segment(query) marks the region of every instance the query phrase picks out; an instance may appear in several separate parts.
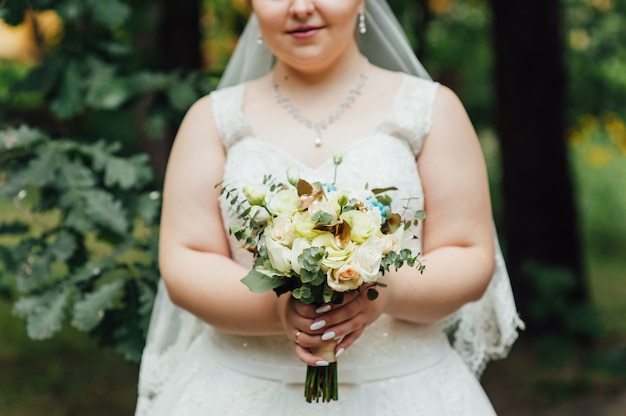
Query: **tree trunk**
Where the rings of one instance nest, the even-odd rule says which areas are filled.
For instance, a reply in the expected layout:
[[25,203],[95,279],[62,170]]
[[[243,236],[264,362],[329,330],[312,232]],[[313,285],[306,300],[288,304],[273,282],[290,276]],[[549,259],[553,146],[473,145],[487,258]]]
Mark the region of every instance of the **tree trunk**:
[[[578,332],[562,313],[587,305],[588,298],[577,226],[578,222],[574,202],[572,181],[570,177],[565,139],[565,94],[566,86],[561,33],[561,8],[558,0],[503,1],[490,0],[494,20],[493,31],[495,52],[496,102],[496,127],[501,143],[503,168],[504,230],[508,263],[519,308],[531,334],[545,334],[556,330]],[[549,301],[565,305],[565,312],[549,305]],[[553,281],[539,281],[545,278]],[[557,275],[565,278],[555,279]]]
[[187,71],[200,69],[202,64],[200,42],[201,44],[200,23],[200,0],[187,0],[179,2],[168,0],[162,0],[160,3],[162,16],[159,31],[160,44],[162,48],[162,68],[166,70],[179,69]]
[[[148,51],[144,57],[146,65],[164,72],[179,70],[183,73],[200,70],[202,65],[200,21],[201,9],[201,0],[187,0],[180,2],[176,2],[169,0],[162,0],[158,2],[146,2],[143,6],[142,14],[149,16],[150,23],[142,22],[143,27],[150,27],[141,36],[139,45],[143,50]],[[141,137],[141,148],[150,156],[151,162],[160,178],[164,176],[168,158],[178,126],[174,125],[167,125],[159,138]],[[145,107],[150,103],[146,102],[138,108],[140,114],[145,114]]]

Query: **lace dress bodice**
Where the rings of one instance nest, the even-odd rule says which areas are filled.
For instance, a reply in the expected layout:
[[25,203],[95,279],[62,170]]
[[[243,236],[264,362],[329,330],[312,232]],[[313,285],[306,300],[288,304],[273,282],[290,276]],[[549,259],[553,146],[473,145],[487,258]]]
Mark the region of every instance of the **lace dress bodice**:
[[[407,199],[411,198],[410,210],[424,209],[423,193],[415,159],[430,125],[432,103],[436,90],[436,84],[407,76],[403,82],[415,84],[408,88],[404,85],[388,118],[367,136],[357,139],[341,152],[343,160],[338,169],[336,183],[339,188],[348,189],[380,188],[395,186],[399,190],[389,193],[394,202],[393,211],[400,212]],[[334,165],[331,158],[315,168],[306,166],[289,154],[257,137],[242,112],[245,84],[218,92],[212,97],[216,124],[227,151],[227,160],[224,172],[224,185],[239,188],[252,183],[261,187],[264,176],[269,174],[280,179],[284,178],[287,167],[296,169],[302,179],[332,183],[334,174]],[[375,374],[367,369],[368,363],[378,366],[396,363],[405,367],[409,357],[426,356],[429,344],[424,342],[424,334],[431,330],[418,325],[410,324],[384,316],[366,330],[357,344],[349,349],[341,359],[342,372],[358,368],[360,373]],[[238,361],[262,361],[280,367],[298,368],[296,382],[302,382],[302,364],[297,361],[290,342],[285,336],[265,337],[247,337],[218,334],[219,344],[231,353],[242,350]],[[247,266],[252,265],[252,257],[235,238],[229,239],[232,256],[236,261]],[[229,202],[224,198],[221,203],[224,224],[227,229],[234,225],[241,225],[233,215]],[[423,103],[419,108],[403,106],[407,102]],[[416,249],[419,253],[420,240],[416,239]],[[389,351],[382,356],[378,351]],[[410,126],[403,120],[412,120]]]

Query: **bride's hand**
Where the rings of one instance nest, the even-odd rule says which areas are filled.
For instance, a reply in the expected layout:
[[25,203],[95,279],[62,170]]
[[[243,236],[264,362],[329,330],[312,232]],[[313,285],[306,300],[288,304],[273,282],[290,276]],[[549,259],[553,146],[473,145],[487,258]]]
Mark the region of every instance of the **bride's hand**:
[[336,354],[340,354],[360,337],[366,327],[375,321],[384,312],[387,299],[384,293],[385,289],[379,290],[379,297],[374,301],[367,299],[367,289],[363,286],[360,290],[346,294],[342,304],[320,305],[305,305],[289,296],[286,306],[283,324],[287,336],[294,342],[299,359],[308,365],[316,366],[323,358],[313,353],[312,349],[318,348],[325,344],[337,342],[335,349]]

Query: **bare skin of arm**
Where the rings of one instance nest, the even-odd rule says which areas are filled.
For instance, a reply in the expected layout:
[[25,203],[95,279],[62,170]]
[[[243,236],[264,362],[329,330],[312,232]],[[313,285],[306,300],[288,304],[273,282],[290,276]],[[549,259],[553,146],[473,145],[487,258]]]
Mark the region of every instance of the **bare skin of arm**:
[[[362,334],[363,330],[383,313],[405,320],[420,323],[432,323],[453,312],[466,303],[480,298],[486,289],[493,271],[494,255],[492,228],[492,215],[486,169],[482,152],[473,127],[460,101],[449,89],[440,86],[435,104],[432,127],[417,161],[425,195],[425,207],[428,217],[424,223],[423,238],[423,258],[426,262],[426,270],[422,276],[416,270],[406,266],[398,271],[384,276],[389,287],[379,290],[380,295],[376,301],[368,301],[364,291],[350,295],[341,306],[332,306],[332,311],[317,315],[314,307],[294,303],[287,311],[285,326],[302,331],[296,351],[301,360],[312,366],[319,358],[309,350],[323,344],[320,335],[333,331],[337,337],[345,336],[335,350],[349,347]],[[311,324],[323,319],[327,324],[317,331],[308,330]]]
[[188,112],[179,130],[171,153],[165,180],[159,252],[161,273],[171,299],[177,305],[189,311],[213,326],[226,332],[250,335],[280,334],[284,332],[278,310],[285,310],[286,296],[277,299],[274,293],[257,294],[251,292],[240,281],[249,271],[230,259],[227,238],[224,231],[218,200],[219,190],[214,186],[222,180],[225,157],[224,150],[212,119],[210,98],[206,97],[197,102]]

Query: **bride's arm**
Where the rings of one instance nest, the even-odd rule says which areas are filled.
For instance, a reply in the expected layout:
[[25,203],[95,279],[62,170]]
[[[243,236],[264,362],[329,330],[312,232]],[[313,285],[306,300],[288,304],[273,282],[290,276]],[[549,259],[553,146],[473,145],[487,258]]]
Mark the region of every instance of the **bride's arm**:
[[210,324],[224,331],[241,334],[271,334],[284,332],[277,312],[278,300],[273,292],[258,294],[252,293],[239,281],[249,271],[230,259],[228,244],[221,217],[218,198],[219,190],[214,187],[222,179],[225,160],[225,154],[212,118],[210,98],[206,97],[197,102],[189,111],[182,123],[171,151],[164,185],[163,206],[160,235],[159,260],[161,274],[173,303],[189,311]]
[[418,167],[424,190],[427,218],[424,222],[422,241],[426,269],[423,275],[416,274],[414,269],[406,267],[391,277],[389,288],[392,292],[385,312],[396,317],[417,322],[433,322],[453,312],[466,303],[480,298],[486,289],[492,275],[494,264],[494,250],[492,228],[492,213],[485,162],[476,133],[461,103],[452,91],[440,86],[434,107],[432,128],[424,143],[423,148],[418,158]]

